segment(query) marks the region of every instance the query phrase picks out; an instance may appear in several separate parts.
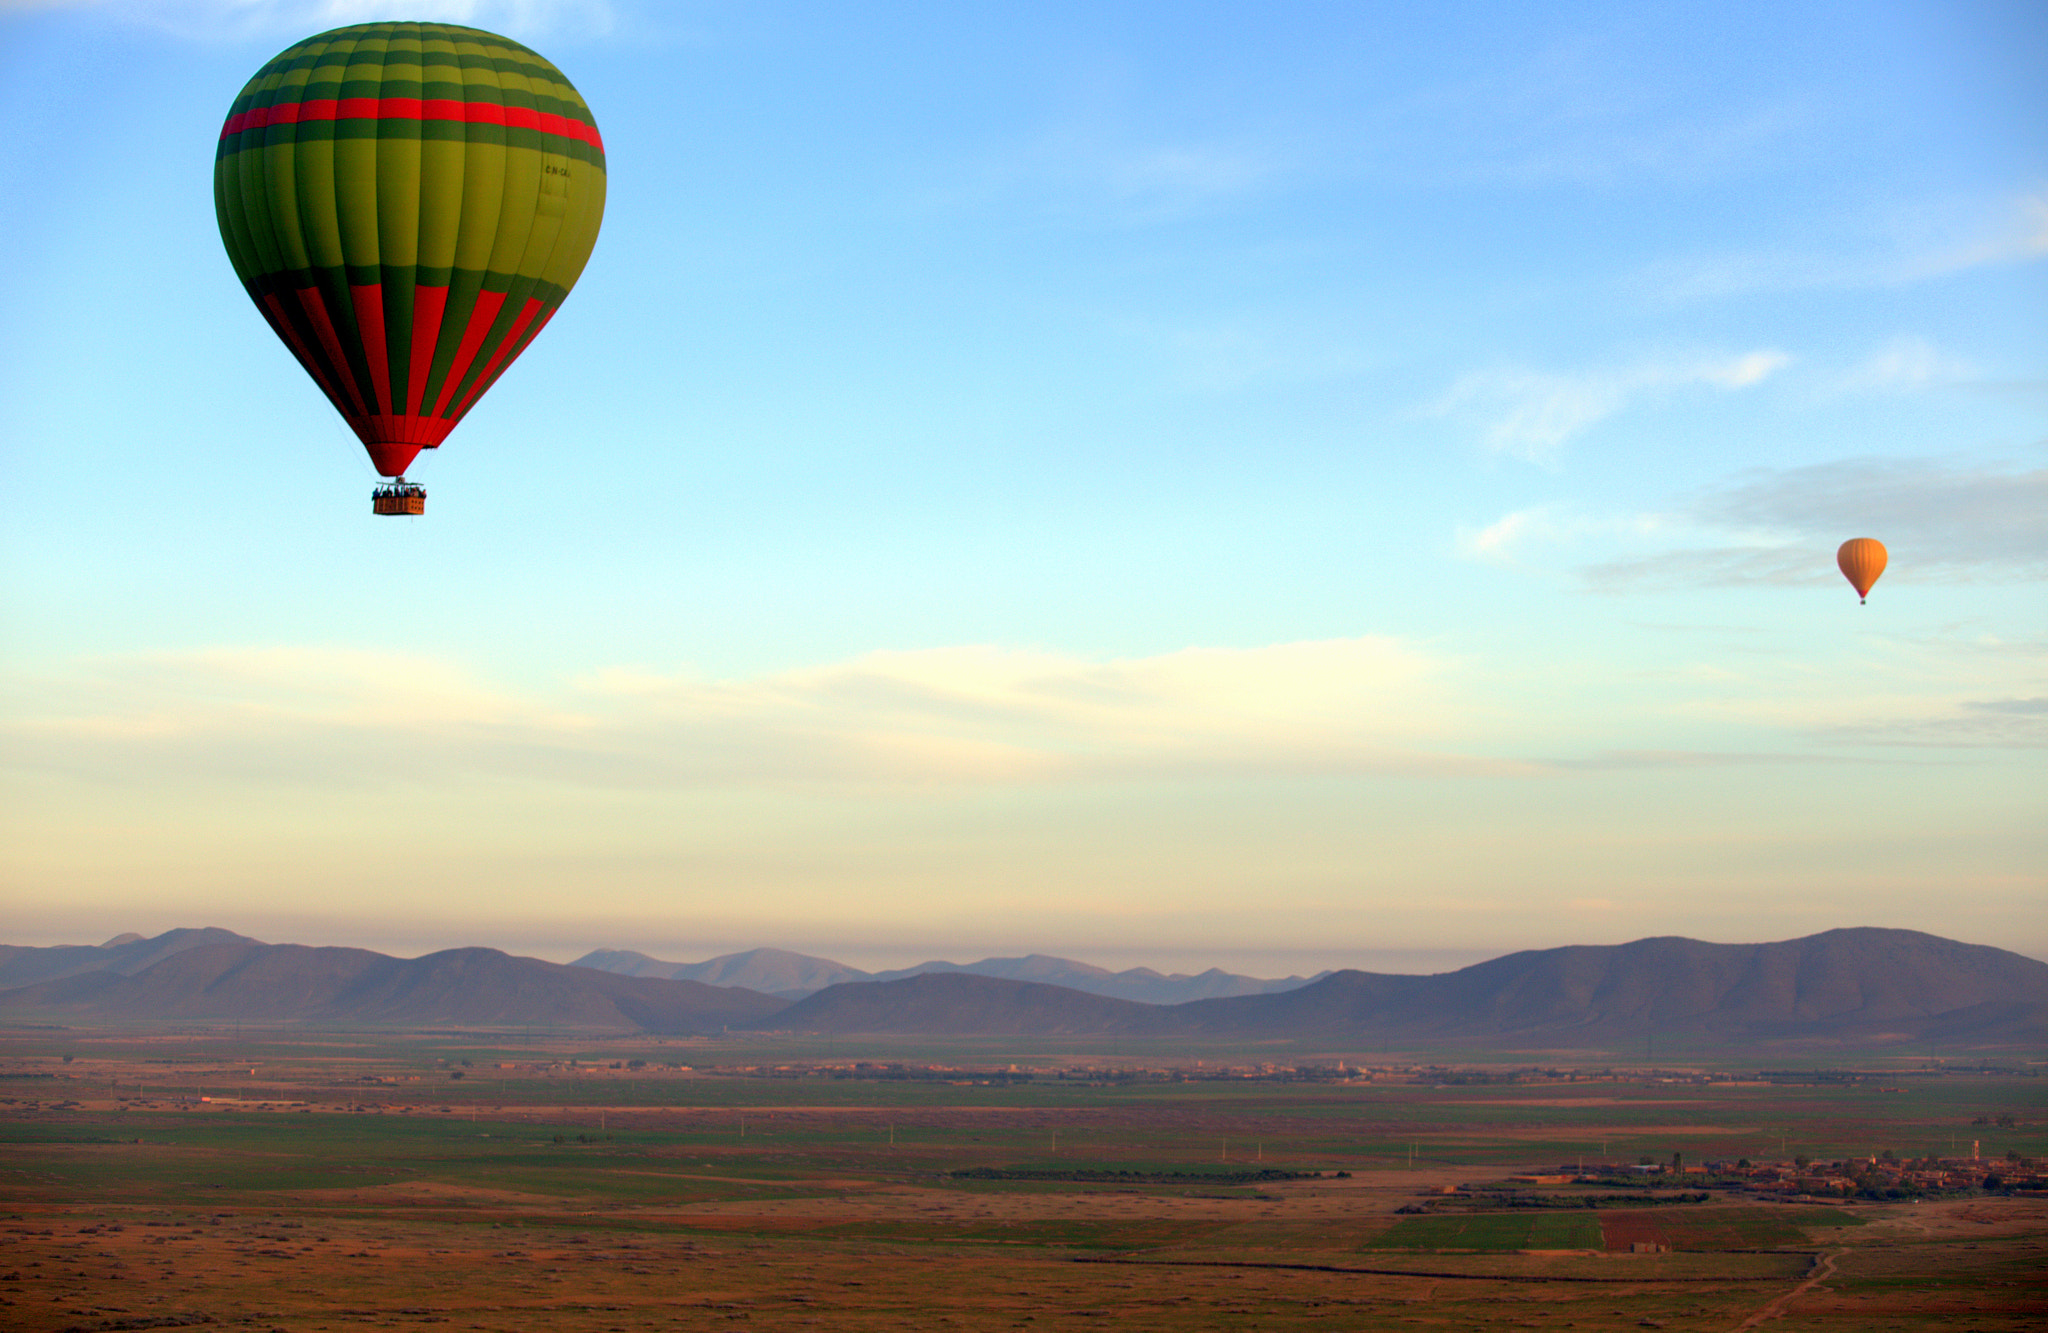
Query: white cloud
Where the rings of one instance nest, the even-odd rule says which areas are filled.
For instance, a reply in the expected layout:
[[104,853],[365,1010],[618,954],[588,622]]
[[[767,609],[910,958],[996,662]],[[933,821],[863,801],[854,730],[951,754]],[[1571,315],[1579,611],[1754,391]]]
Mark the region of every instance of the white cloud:
[[1703,363],[1689,370],[1680,370],[1675,378],[1657,382],[1668,383],[1683,383],[1695,380],[1730,389],[1749,387],[1761,382],[1791,361],[1787,355],[1774,351],[1758,351],[1719,363]]
[[1907,391],[1974,378],[1978,372],[1967,362],[1945,355],[1925,339],[1903,336],[1895,339],[1843,375],[1837,385],[1844,391]]
[[1110,662],[982,647],[877,653],[847,662],[736,682],[606,671],[547,695],[523,694],[478,681],[444,662],[367,653],[292,649],[231,650],[81,663],[61,679],[15,682],[13,718],[0,733],[16,768],[115,783],[150,774],[338,786],[433,784],[455,775],[612,789],[665,789],[734,784],[1010,784],[1288,773],[1501,771],[1504,766],[1443,753],[1469,713],[1451,697],[1450,665],[1396,639],[1356,638],[1238,650],[1205,648]]
[[1644,399],[1695,386],[1708,386],[1730,391],[1757,386],[1791,361],[1787,354],[1768,348],[1733,356],[1645,362],[1628,367],[1562,374],[1515,369],[1473,373],[1460,378],[1427,413],[1436,416],[1468,412],[1489,418],[1484,437],[1492,449],[1535,462],[1548,462],[1568,440],[1595,424]]
[[1546,505],[1510,512],[1482,529],[1460,527],[1455,534],[1456,549],[1463,558],[1489,563],[1514,564],[1524,549],[1540,545],[1565,545],[1596,536],[1648,534],[1665,524],[1662,515],[1642,514],[1618,519],[1604,519],[1564,512]]
[[1513,549],[1534,534],[1541,532],[1546,534],[1550,526],[1546,511],[1540,507],[1512,512],[1479,530],[1460,528],[1455,536],[1459,553],[1467,558],[1495,563],[1511,563]]
[[957,180],[923,193],[922,205],[939,213],[1029,211],[1086,226],[1148,226],[1215,211],[1267,190],[1292,170],[1291,158],[1276,145],[1245,138],[1153,137],[1104,127],[1102,119],[1113,114],[1103,110],[1077,123],[1053,127],[993,150],[981,161],[967,166]]
[[1140,319],[1120,312],[1105,317],[1106,325],[1150,356],[1182,391],[1206,396],[1231,394],[1252,386],[1313,384],[1355,376],[1376,363],[1375,355],[1348,338],[1344,331],[1324,328],[1298,319],[1281,320],[1247,317],[1222,317],[1204,320]]
[[1602,374],[1571,377],[1520,371],[1468,375],[1455,384],[1445,403],[1447,407],[1477,400],[1491,404],[1501,411],[1486,431],[1486,440],[1494,449],[1534,461],[1549,460],[1566,440],[1620,410],[1628,396],[1623,380]]
[[1999,223],[1985,229],[1984,234],[1930,255],[1926,263],[1926,277],[1982,266],[2026,262],[2048,256],[2048,194],[2037,194],[2017,199]]
[[1581,572],[1594,587],[1611,590],[1756,584],[1799,585],[1834,581],[1834,548],[1848,536],[1873,535],[1886,543],[1893,561],[1886,577],[1934,583],[2033,581],[2048,577],[2048,470],[1928,459],[1852,459],[1794,469],[1758,471],[1729,487],[1694,497],[1657,517],[1658,528],[1680,543],[1668,550],[1620,556],[1588,566]]
[[[1582,512],[1563,505],[1540,505],[1508,512],[1487,525],[1455,529],[1454,543],[1461,557],[1484,563],[1558,568],[1567,559],[1590,588],[1611,592],[1664,590],[1678,587],[1835,584],[1835,548],[1849,536],[1866,535],[1885,541],[1893,562],[1886,579],[1936,584],[2021,582],[2048,579],[2048,469],[1937,459],[1848,459],[1801,468],[1754,471],[1723,487],[1679,500],[1664,510],[1614,516]],[[1913,382],[1928,364],[1910,346],[1896,358],[1875,358],[1890,382]]]
[[1899,708],[1888,714],[1840,721],[1815,731],[1816,738],[1824,742],[1920,748],[1989,747],[2039,749],[2048,748],[2048,699],[2036,698],[1957,699],[1945,707]]
[[1670,300],[1692,300],[1821,288],[1866,288],[1903,286],[1979,268],[2029,263],[2048,255],[2048,194],[2011,196],[1988,206],[1979,201],[1937,201],[1906,210],[1864,228],[1849,226],[1837,245],[1818,251],[1765,250],[1727,253],[1668,262],[1648,271],[1646,286]]
[[1663,79],[1618,80],[1615,73],[1638,57],[1614,36],[1582,34],[1542,43],[1484,65],[1454,67],[1470,73],[1439,78],[1381,108],[1353,132],[1354,153],[1405,184],[1537,188],[1559,184],[1605,187],[1647,178],[1693,182],[1748,175],[1810,137],[1818,118],[1813,108],[1796,99],[1727,101],[1725,88]]

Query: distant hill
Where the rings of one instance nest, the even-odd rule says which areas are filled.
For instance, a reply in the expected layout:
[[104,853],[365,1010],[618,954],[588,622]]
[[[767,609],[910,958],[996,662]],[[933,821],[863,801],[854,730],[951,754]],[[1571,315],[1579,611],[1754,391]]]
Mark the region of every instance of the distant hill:
[[214,943],[258,943],[245,937],[219,928],[188,929],[173,929],[148,940],[133,931],[117,936],[103,944],[38,947],[0,945],[0,991],[87,972],[104,971],[132,975],[177,952]]
[[719,986],[737,986],[788,999],[800,998],[841,982],[871,979],[871,974],[838,963],[780,949],[760,948],[741,953],[724,955],[696,964],[666,962],[629,950],[595,950],[569,964],[621,975],[691,980]]
[[1017,1035],[1091,1032],[1240,1039],[1310,1038],[1350,1044],[1467,1045],[1530,1050],[1616,1049],[1650,1038],[1682,1039],[1693,1046],[1828,1041],[1874,1044],[1929,1040],[1985,1045],[2048,1045],[2048,965],[2005,951],[1908,931],[1852,928],[1775,944],[1723,945],[1672,937],[1517,953],[1450,973],[1414,977],[1345,970],[1284,993],[1200,1000],[1174,1006],[1088,1007],[1062,988],[1023,986],[955,973],[946,992],[875,982],[840,984],[791,1007],[769,1021],[778,1030],[951,1035],[971,1030]]
[[1865,928],[1836,930],[1787,942],[1745,945],[1714,944],[1676,937],[1651,938],[1617,946],[1579,946],[1516,953],[1449,973],[1417,977],[1345,971],[1285,995],[1199,1002],[1179,1008],[1172,1021],[1177,1030],[1218,1035],[1279,1032],[1434,1042],[1493,1042],[1528,1048],[1596,1046],[1665,1035],[1724,1043],[1826,1039],[1868,1041],[1909,1040],[1953,1028],[1974,1030],[1982,1039],[2019,1041],[2048,1036],[2034,1007],[2048,1004],[2048,964],[1995,948],[1960,943],[1919,932]]
[[958,972],[930,972],[894,980],[839,984],[798,1002],[762,1024],[781,1030],[828,1033],[877,1033],[931,1035],[1071,1036],[1110,1033],[1143,1026],[1161,1008],[1087,993],[1065,987]]
[[0,1017],[63,1018],[87,1021],[188,1020],[411,1027],[449,1025],[697,1033],[756,1023],[787,1006],[785,1001],[747,990],[692,981],[617,976],[478,948],[451,949],[414,959],[399,959],[366,950],[265,944],[234,937],[173,953],[132,975],[102,968],[0,992]]
[[992,958],[966,965],[934,960],[909,968],[870,973],[834,961],[776,949],[764,948],[717,957],[697,964],[664,962],[632,950],[595,950],[571,964],[626,975],[694,979],[720,985],[736,985],[797,1000],[833,985],[861,981],[892,981],[929,973],[954,972],[1048,984],[1148,1004],[1176,1004],[1202,998],[1273,993],[1298,988],[1329,974],[1268,980],[1211,969],[1197,975],[1163,974],[1146,967],[1117,972],[1072,960],[1039,954],[1010,958]]
[[1314,978],[1292,977],[1270,980],[1238,975],[1213,967],[1197,975],[1163,974],[1149,968],[1134,968],[1118,972],[1062,958],[1035,954],[1016,958],[990,958],[964,966],[941,961],[923,963],[914,968],[873,974],[873,980],[884,981],[937,972],[955,972],[1060,986],[1096,995],[1155,1005],[1174,1005],[1197,999],[1282,992],[1304,986],[1329,973],[1321,973]]

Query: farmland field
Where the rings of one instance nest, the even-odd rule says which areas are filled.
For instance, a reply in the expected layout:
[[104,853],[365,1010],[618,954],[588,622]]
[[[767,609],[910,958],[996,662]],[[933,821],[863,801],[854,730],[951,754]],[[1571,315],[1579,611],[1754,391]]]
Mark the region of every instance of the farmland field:
[[1162,1077],[1166,1052],[923,1051],[937,1071],[883,1048],[826,1050],[830,1070],[762,1044],[544,1042],[469,1034],[88,1033],[6,1033],[0,1070],[0,1326],[30,1330],[141,1328],[188,1322],[296,1330],[443,1322],[482,1329],[671,1329],[717,1322],[794,1329],[1093,1327],[1110,1318],[1133,1330],[1546,1326],[1734,1329],[1767,1312],[1774,1327],[1985,1329],[2038,1328],[2048,1304],[2048,1200],[1970,1191],[1920,1202],[1797,1202],[1639,1181],[1530,1189],[1520,1208],[1510,1174],[1573,1171],[1579,1163],[1941,1153],[1977,1138],[1984,1154],[2043,1154],[2040,1081],[2016,1074],[1904,1073],[1856,1082],[1692,1081],[1670,1071],[1529,1071],[1512,1083],[1423,1068],[1343,1080],[1208,1076],[1228,1054],[1202,1052],[1202,1077]]
[[1404,1218],[1375,1240],[1381,1248],[1436,1251],[1470,1250],[1493,1251],[1603,1249],[1601,1220],[1591,1214],[1498,1213]]

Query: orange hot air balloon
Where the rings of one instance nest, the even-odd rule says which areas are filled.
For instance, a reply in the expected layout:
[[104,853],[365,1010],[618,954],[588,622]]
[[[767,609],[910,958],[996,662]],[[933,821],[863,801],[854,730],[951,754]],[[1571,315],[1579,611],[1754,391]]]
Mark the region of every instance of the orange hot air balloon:
[[1867,594],[1886,568],[1888,556],[1886,549],[1879,541],[1871,538],[1855,538],[1843,543],[1838,550],[1837,561],[1841,571],[1858,593],[1860,600],[1867,600]]

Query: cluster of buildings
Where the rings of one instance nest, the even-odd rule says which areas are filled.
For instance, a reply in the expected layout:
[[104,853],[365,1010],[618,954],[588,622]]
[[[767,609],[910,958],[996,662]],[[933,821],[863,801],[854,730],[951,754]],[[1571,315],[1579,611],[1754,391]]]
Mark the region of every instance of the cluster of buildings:
[[2014,1155],[1999,1159],[1977,1157],[1974,1144],[1972,1156],[1901,1159],[1888,1154],[1826,1162],[1797,1159],[1787,1162],[1714,1161],[1681,1168],[1658,1164],[1607,1164],[1563,1167],[1555,1174],[1515,1177],[1518,1182],[1546,1184],[1611,1183],[1618,1179],[1654,1181],[1661,1185],[1740,1191],[1783,1199],[1905,1199],[1984,1190],[2048,1194],[2048,1163]]
[[1822,1163],[1770,1163],[1743,1168],[1740,1164],[1726,1170],[1743,1179],[1743,1188],[1754,1193],[1784,1197],[1810,1196],[1815,1197],[1911,1198],[1985,1189],[2048,1193],[2048,1169],[2039,1162],[2026,1158],[1985,1159],[1972,1157],[1902,1159],[1877,1157]]

